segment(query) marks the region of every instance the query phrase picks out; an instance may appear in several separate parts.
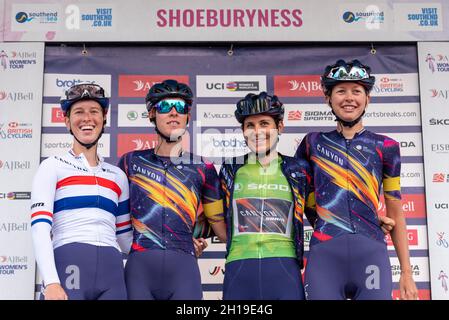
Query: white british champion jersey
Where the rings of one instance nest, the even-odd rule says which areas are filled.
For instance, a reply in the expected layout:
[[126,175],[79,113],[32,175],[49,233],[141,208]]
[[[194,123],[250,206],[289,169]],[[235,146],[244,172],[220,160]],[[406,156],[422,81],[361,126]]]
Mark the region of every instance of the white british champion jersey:
[[[132,230],[129,212],[129,190],[127,177],[123,171],[117,167],[104,162],[101,158],[98,167],[90,167],[87,160],[83,154],[76,155],[70,150],[67,155],[50,157],[42,162],[33,180],[31,215],[31,222],[33,238],[37,261],[45,283],[59,282],[54,266],[53,252],[48,252],[51,245],[45,241],[51,241],[53,249],[69,243],[85,243],[100,246],[111,246],[127,253],[131,244]],[[48,267],[47,259],[53,260]]]

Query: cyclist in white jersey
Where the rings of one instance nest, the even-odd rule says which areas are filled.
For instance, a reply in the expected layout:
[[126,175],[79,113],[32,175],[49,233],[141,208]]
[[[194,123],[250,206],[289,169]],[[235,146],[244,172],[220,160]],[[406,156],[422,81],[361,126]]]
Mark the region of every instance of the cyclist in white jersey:
[[67,90],[61,104],[67,128],[74,137],[73,147],[66,155],[49,157],[41,163],[33,181],[31,215],[32,236],[36,259],[43,282],[43,295],[46,300],[81,299],[85,300],[108,299],[127,299],[122,256],[121,251],[127,253],[131,247],[132,231],[129,213],[129,193],[126,175],[117,167],[104,162],[97,152],[97,143],[103,133],[109,104],[109,100],[100,86],[92,84],[77,84]]

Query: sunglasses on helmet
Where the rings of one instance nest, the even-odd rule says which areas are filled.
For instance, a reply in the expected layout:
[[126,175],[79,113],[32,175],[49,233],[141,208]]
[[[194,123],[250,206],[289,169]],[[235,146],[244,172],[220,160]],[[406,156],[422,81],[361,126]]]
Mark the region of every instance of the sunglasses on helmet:
[[358,80],[369,79],[370,76],[366,69],[361,67],[356,66],[352,66],[350,70],[349,71],[343,66],[339,66],[331,69],[327,76],[327,78],[329,78],[335,80],[347,80],[349,81],[354,80]]
[[173,109],[171,108],[175,108],[178,113],[181,114],[187,114],[189,110],[189,106],[185,101],[181,100],[177,100],[165,99],[167,100],[162,100],[158,102],[155,106],[158,113],[160,113],[164,114],[168,113]]
[[87,97],[90,98],[105,98],[105,94],[104,89],[100,86],[96,84],[81,84],[70,87],[66,92],[65,95],[66,95],[66,99],[69,100],[78,99]]

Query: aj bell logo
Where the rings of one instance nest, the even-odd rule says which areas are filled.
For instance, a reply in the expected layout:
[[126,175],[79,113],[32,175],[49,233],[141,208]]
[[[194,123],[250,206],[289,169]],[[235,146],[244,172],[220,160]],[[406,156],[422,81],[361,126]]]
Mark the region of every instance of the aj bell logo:
[[131,141],[135,144],[135,146],[134,150],[142,150],[154,148],[157,144],[158,143],[156,140],[152,141],[147,140],[143,141],[142,139],[135,139]]
[[441,90],[434,89],[430,89],[431,93],[431,97],[434,98],[446,99],[447,100],[449,96],[449,90],[445,89]]
[[135,85],[134,91],[146,91],[150,89],[152,85],[153,85],[157,82],[146,82],[139,80],[134,80],[136,81],[132,81]]
[[289,90],[292,91],[301,91],[309,93],[309,92],[316,91],[322,91],[322,88],[320,83],[316,81],[303,81],[291,80],[287,82],[291,85]]
[[212,268],[214,269],[209,269],[209,274],[213,276],[215,276],[219,274],[220,272],[220,270],[223,275],[225,272],[224,268],[220,266],[216,266],[214,267]]
[[33,96],[33,92],[12,92],[0,91],[0,101],[10,101],[14,102],[19,101],[29,101],[33,100],[34,94]]

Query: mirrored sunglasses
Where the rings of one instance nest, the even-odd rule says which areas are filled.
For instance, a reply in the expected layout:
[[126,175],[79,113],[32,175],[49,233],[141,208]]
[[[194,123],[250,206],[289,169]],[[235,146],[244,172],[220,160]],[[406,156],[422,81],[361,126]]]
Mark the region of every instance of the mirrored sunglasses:
[[171,108],[175,108],[178,113],[181,114],[187,114],[189,109],[189,106],[185,101],[181,100],[171,100],[167,99],[169,100],[163,100],[159,102],[155,105],[157,112],[161,113],[163,114],[168,113],[173,109]]

